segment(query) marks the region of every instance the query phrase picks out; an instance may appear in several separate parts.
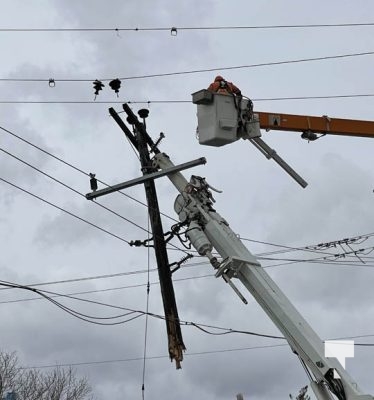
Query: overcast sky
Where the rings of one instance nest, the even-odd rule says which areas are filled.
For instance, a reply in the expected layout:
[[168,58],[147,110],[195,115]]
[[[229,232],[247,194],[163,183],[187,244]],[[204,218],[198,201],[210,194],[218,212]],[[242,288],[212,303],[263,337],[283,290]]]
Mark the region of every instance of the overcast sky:
[[[204,155],[209,163],[184,173],[202,175],[224,193],[215,195],[217,209],[241,237],[291,247],[315,245],[374,232],[374,203],[373,141],[369,139],[328,136],[309,144],[293,132],[263,132],[263,137],[310,185],[302,190],[288,175],[243,140],[222,148],[201,147],[196,140],[196,107],[190,103],[156,103],[163,100],[190,100],[191,93],[208,86],[218,72],[123,80],[118,99],[107,83],[94,104],[40,103],[36,102],[94,101],[93,80],[276,62],[374,51],[374,26],[302,29],[178,30],[176,37],[168,31],[118,31],[114,28],[149,28],[329,24],[373,22],[374,4],[368,0],[263,1],[185,0],[69,1],[65,0],[1,1],[0,28],[113,28],[106,32],[0,32],[0,78],[45,80],[41,82],[0,81],[0,126],[106,182],[113,184],[140,176],[139,161],[115,121],[109,116],[108,107],[121,111],[121,102],[149,101],[148,131],[155,140],[161,131],[167,136],[160,147],[178,164]],[[145,310],[147,274],[148,249],[129,247],[126,243],[64,213],[5,183],[0,181],[1,279],[23,284],[50,282],[117,274],[121,276],[48,285],[42,288],[61,293],[96,291],[79,297],[117,306]],[[177,372],[168,359],[165,322],[149,317],[145,377],[145,399],[233,400],[240,391],[247,400],[284,399],[308,383],[299,361],[283,341],[236,334],[212,337],[192,327],[182,327],[186,350],[183,368]],[[17,351],[22,364],[29,366],[76,364],[77,373],[88,376],[97,399],[141,399],[145,321],[143,317],[119,326],[98,326],[76,319],[44,300],[8,302],[33,297],[30,293],[15,289],[0,291],[0,347],[6,351]],[[298,251],[268,255],[274,259],[262,261],[268,272],[323,339],[368,335],[355,341],[374,343],[373,299],[373,236],[364,241],[350,244],[353,250],[359,250],[363,263],[356,257],[336,258],[333,265],[303,262],[273,267],[290,259],[316,259],[324,255]],[[339,59],[218,71],[254,100],[255,110],[357,119],[374,120],[374,97],[295,100],[260,100],[287,97],[374,94],[372,55]],[[248,292],[244,294],[250,304],[244,305],[226,283],[211,276],[212,269],[204,259],[194,258],[173,276],[180,319],[205,324],[279,336],[279,332]],[[144,230],[100,208],[1,151],[1,177],[129,241],[148,237]],[[0,147],[83,193],[89,192],[89,178],[1,130]],[[347,360],[346,368],[366,393],[374,393],[372,374],[374,351],[369,347],[355,347],[355,358]],[[147,207],[119,194],[111,194],[100,202],[146,230],[147,226]],[[156,182],[162,211],[175,218],[173,204],[177,192],[165,177]],[[91,316],[114,316],[119,310],[65,299],[61,302]],[[159,285],[153,284],[150,291],[149,310],[162,315]],[[272,245],[245,242],[254,255],[283,249]],[[144,202],[144,188],[138,187],[125,192]],[[345,245],[323,250],[339,255],[352,251]],[[184,255],[178,251],[169,251],[170,261],[177,261]],[[168,231],[173,221],[164,217],[164,229]],[[152,270],[157,266],[151,251],[149,265]],[[157,272],[150,272],[150,282],[157,282]],[[57,80],[54,88],[48,87],[49,78]],[[131,104],[135,112],[143,105]]]

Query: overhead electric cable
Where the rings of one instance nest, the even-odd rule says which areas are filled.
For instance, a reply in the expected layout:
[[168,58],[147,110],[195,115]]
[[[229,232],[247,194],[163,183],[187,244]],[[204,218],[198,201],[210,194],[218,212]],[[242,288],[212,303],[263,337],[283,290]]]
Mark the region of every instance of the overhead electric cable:
[[[85,172],[80,168],[68,162],[48,151],[24,138],[5,128],[0,125],[0,130],[1,130],[8,134],[25,143],[47,155],[51,157],[65,165],[86,176],[89,177],[89,173]],[[116,191],[126,197],[146,207],[147,207],[147,204],[127,194],[122,191]],[[160,213],[164,216],[176,222],[178,222],[177,220],[163,213]],[[111,186],[110,185],[98,179],[97,180],[98,182],[108,187]]]
[[[134,270],[117,273],[89,276],[53,281],[29,283],[27,286],[45,286],[50,285],[70,283],[84,281],[104,279],[115,277],[148,273],[148,269],[137,269],[139,270]],[[251,239],[242,238],[242,240],[248,240],[254,242],[262,243],[278,247],[284,247],[291,250],[303,250],[306,248],[311,248],[319,245],[314,244],[301,247],[294,247]],[[211,264],[207,261],[202,261],[200,262],[191,262],[181,265],[181,269],[189,268],[199,266],[210,266]],[[319,263],[324,260],[326,260],[326,257],[319,257],[311,259],[302,259],[292,260],[292,262],[312,263],[317,261]],[[374,236],[374,233],[367,233],[369,234],[360,235],[341,240],[352,240],[371,237]],[[339,265],[346,265],[346,263],[331,261],[332,262],[327,261],[328,264]],[[337,257],[346,254],[344,253],[340,253],[336,254],[329,254],[330,257]],[[156,272],[158,268],[151,268],[149,272]],[[354,266],[358,266],[361,264],[353,264],[349,261],[348,264]],[[256,257],[260,256],[268,253],[258,253]],[[277,258],[273,259],[281,261],[285,259]],[[372,247],[362,249],[362,250],[373,249]],[[374,265],[368,264],[369,267],[374,267]]]
[[[256,243],[263,244],[284,249],[285,250],[279,250],[267,252],[263,252],[255,254],[257,256],[263,256],[275,254],[281,254],[289,252],[298,251],[309,251],[319,253],[319,254],[336,255],[336,253],[325,252],[323,249],[331,249],[335,248],[337,244],[344,244],[348,243],[357,245],[363,243],[370,238],[374,236],[374,233],[369,233],[367,234],[359,235],[329,242],[309,245],[298,247],[289,246],[281,244],[273,243],[267,241],[263,241],[252,239],[240,237],[241,240]],[[372,251],[374,249],[371,247],[367,247],[364,249],[359,249],[361,255],[363,250],[368,250]],[[346,256],[349,253],[345,253]]]
[[[116,79],[123,80],[130,80],[154,78],[163,77],[183,75],[212,72],[243,69],[264,67],[300,63],[341,59],[374,55],[374,51],[365,51],[367,52],[348,53],[328,56],[312,57],[308,57],[295,59],[266,62],[233,66],[220,67],[206,68],[173,72],[127,76]],[[43,82],[48,83],[51,78],[0,78],[0,81],[5,82]],[[54,78],[54,82],[93,82],[96,78]],[[100,81],[103,82],[112,81],[113,78],[101,78]]]
[[[69,293],[66,293],[66,295],[80,295],[96,293],[118,290],[133,288],[142,287],[146,286],[146,284],[132,284],[134,285],[129,285],[117,287],[102,289]],[[213,277],[216,275],[212,274],[205,274],[207,275],[194,276],[182,278],[177,278],[172,281],[175,282]],[[10,300],[6,300],[0,301],[0,304],[5,304],[23,302],[28,301],[41,300],[37,297],[33,297],[35,298],[30,298]],[[315,264],[323,264],[337,266],[343,266],[360,267],[361,264],[347,264],[336,262],[327,263],[327,262],[316,261]],[[305,263],[303,264],[311,263],[313,264],[312,260],[296,260],[290,262],[268,266],[264,266],[264,268],[277,266],[294,264],[299,263]],[[374,265],[367,265],[366,263],[365,267],[374,268]],[[157,281],[149,283],[153,285],[160,283]],[[64,295],[56,295],[50,297],[60,297]],[[146,270],[138,272],[146,273]],[[156,271],[156,269],[152,269],[151,272]],[[209,263],[203,263],[209,266]],[[1,290],[6,290],[4,288],[0,289]],[[72,280],[73,282],[76,280]]]
[[183,26],[179,27],[175,26],[169,27],[115,27],[65,28],[30,28],[25,27],[8,28],[4,27],[0,28],[0,32],[20,32],[40,33],[67,32],[112,32],[116,33],[121,32],[151,32],[164,31],[171,32],[172,30],[181,31],[194,31],[239,30],[256,30],[279,29],[298,29],[321,28],[369,27],[374,26],[374,22],[349,22],[347,23],[328,23],[322,24],[318,23],[314,24],[290,24],[268,25],[249,25],[205,26]]
[[[11,157],[24,164],[45,176],[57,183],[72,191],[85,199],[87,197],[82,193],[58,179],[48,174],[37,167],[16,156],[15,155],[0,147],[0,151],[1,151]],[[138,224],[134,222],[113,210],[102,204],[96,201],[91,203],[102,208],[106,210],[129,223],[146,232],[148,231]]]
[[[44,153],[71,167],[84,175],[89,176],[89,174],[67,162],[47,151],[39,147],[8,130],[0,126],[0,129],[13,136],[20,140],[25,142],[31,146],[36,148]],[[67,185],[36,167],[5,150],[0,148],[1,151],[23,163],[53,180],[73,191],[81,196],[85,196],[83,194]],[[310,248],[315,247],[319,245],[304,246],[304,248],[293,248],[288,246],[284,246],[267,242],[261,241],[245,238],[240,239],[257,243],[272,245],[278,247],[283,247],[288,248],[291,250],[301,250],[324,253],[320,250]],[[349,238],[349,240],[356,239],[367,238],[373,235],[373,234],[362,235],[355,237]],[[122,216],[119,215],[122,218],[131,223],[136,225],[139,228],[147,232],[147,230]],[[147,207],[145,203],[141,202],[136,199],[126,195],[125,193],[119,192],[134,200]],[[175,219],[164,214],[162,214],[175,221]],[[102,207],[107,208],[99,203],[95,203]],[[117,215],[117,213],[109,209],[109,211],[114,213]],[[258,255],[263,255],[271,253],[262,253]],[[108,184],[104,183],[106,186],[110,186]],[[273,254],[277,254],[274,251]]]
[[[124,286],[86,291],[81,292],[67,293],[67,295],[75,295],[96,293],[117,290],[132,288],[143,287],[147,284],[134,284]],[[37,286],[48,285],[58,283],[77,282],[75,281],[95,279],[94,277],[92,278],[75,279],[69,280],[59,281],[48,283],[32,284],[27,285],[29,286]],[[214,277],[214,274],[205,274],[207,275],[191,276],[192,277],[178,278],[174,279],[173,282],[183,281],[210,277]],[[338,266],[350,266],[354,267],[361,266],[360,264],[346,264],[337,262],[325,263],[317,260],[316,264],[324,264]],[[16,303],[26,301],[36,300],[40,298],[29,298],[25,299],[20,299],[0,301],[0,304]],[[297,260],[278,265],[285,265],[297,263],[314,263],[313,260]],[[134,271],[129,273],[124,273],[109,275],[108,277],[116,276],[129,275],[133,273],[146,273],[146,270],[142,270],[140,271]],[[366,265],[365,266],[370,268],[374,268],[374,264]],[[160,283],[157,281],[149,283],[153,285]],[[151,269],[150,272],[154,272],[158,269]],[[210,263],[200,263],[203,264],[210,266]],[[0,288],[0,290],[5,290],[9,288]],[[101,279],[100,275],[97,279]],[[60,295],[55,296],[60,298]],[[267,269],[267,266],[263,267]]]
[[[80,319],[84,319],[79,317],[81,314],[51,298],[50,295],[58,295],[65,298],[76,300],[78,301],[102,306],[126,311],[131,313],[135,313],[141,315],[148,315],[155,318],[163,320],[167,319],[166,317],[159,314],[132,309],[127,307],[119,306],[69,295],[54,292],[46,290],[38,289],[29,286],[21,285],[7,281],[0,280],[0,285],[22,289],[34,292],[40,295],[70,314]],[[206,333],[215,335],[215,333],[202,328],[208,328],[226,332],[221,334],[238,333],[267,338],[278,339],[284,340],[284,337],[264,334],[243,330],[238,330],[216,326],[193,322],[180,320],[178,319],[181,325],[194,327],[205,332]],[[110,323],[112,325],[116,325],[123,322]],[[124,323],[136,318],[134,317],[129,320],[124,321]],[[89,317],[98,319],[98,317]],[[92,322],[91,320],[86,322]]]
[[[105,279],[115,277],[148,273],[147,269],[142,269],[140,270],[135,270],[117,273],[83,277],[62,280],[33,283],[27,284],[29,286],[45,286],[49,285],[69,283],[92,280]],[[347,265],[356,267],[361,265],[360,263],[354,264],[349,261],[347,262],[328,261],[325,256],[311,259],[293,259],[288,263],[283,264],[296,263],[320,263],[325,260],[326,265],[340,265],[345,266]],[[312,245],[296,248],[268,242],[258,241],[247,239],[248,240],[261,243],[265,243],[294,250],[302,250],[305,248],[316,246],[317,245]],[[205,265],[210,266],[209,261],[203,261],[201,262],[194,262],[182,265],[182,269]],[[373,236],[373,233],[369,234],[349,238],[349,240]],[[332,254],[329,256],[339,259],[346,253],[340,253],[338,254]],[[156,272],[158,268],[152,268],[148,272]],[[281,261],[286,260],[281,258],[273,258],[271,259]],[[175,279],[175,281],[187,279],[193,279],[194,277],[189,278]],[[372,264],[366,264],[367,267],[374,267]],[[372,247],[362,249],[362,250],[373,249]],[[132,287],[143,286],[141,285],[128,286]],[[261,253],[257,255],[257,257],[266,253]],[[205,277],[214,275],[204,275]],[[270,266],[266,266],[263,268],[272,267]],[[93,293],[97,291],[92,291]]]
[[[29,290],[39,294],[49,300],[54,304],[78,318],[93,323],[101,325],[116,325],[120,323],[124,323],[139,317],[142,313],[143,316],[146,312],[129,309],[124,307],[115,306],[99,302],[67,296],[62,296],[64,297],[71,298],[91,303],[105,305],[105,306],[128,311],[131,312],[125,314],[126,316],[133,313],[138,313],[135,317],[130,318],[125,321],[110,323],[103,323],[95,321],[87,320],[81,317],[83,314],[77,312],[65,306],[58,302],[54,301],[45,294],[47,293],[52,294],[56,294],[56,293],[24,286],[5,281],[0,281],[1,285],[10,286],[15,286],[21,289]],[[226,331],[228,333],[236,333],[247,334],[269,338],[278,339],[286,339],[283,337],[261,334],[244,330],[236,330],[198,323],[181,321],[184,325],[197,327],[197,328],[205,333],[212,334],[218,334],[202,328],[205,327]],[[370,347],[374,346],[374,343],[355,343],[356,346],[363,346]],[[159,319],[165,319],[161,316],[153,313],[147,313],[151,316],[156,317]],[[365,337],[374,336],[374,334],[372,335],[364,334],[366,335],[354,336],[357,337]],[[113,319],[119,318],[121,316],[107,317]],[[89,317],[96,319],[104,319],[99,317]],[[337,340],[343,339],[342,337]]]
[[[122,276],[126,276],[145,273],[148,271],[145,269],[141,270],[136,270],[118,273],[101,275],[84,277],[78,278],[66,279],[64,280],[52,281],[33,283],[25,284],[25,286],[30,286],[34,287],[54,285],[57,284],[61,284],[77,282],[87,281],[117,277]],[[152,271],[156,271],[158,269],[154,268],[156,269],[152,269]],[[3,288],[2,288],[1,290],[7,290]]]
[[[142,361],[143,357],[131,357],[133,358],[118,359],[114,359],[94,361],[86,361],[78,362],[49,364],[37,366],[33,366],[21,367],[21,369],[40,369],[62,367],[67,367],[71,366],[74,367],[92,365],[96,365],[112,363],[131,362],[138,361]],[[196,352],[189,352],[185,353],[185,357],[204,355],[224,353],[233,352],[237,352],[254,350],[271,348],[284,347],[288,347],[288,344],[276,344],[272,345],[266,345],[245,347],[221,349],[204,351]],[[169,355],[159,355],[157,356],[148,356],[146,360],[153,360],[158,359],[169,358]],[[366,346],[373,347],[374,343],[369,344],[359,343],[355,343],[355,346]],[[345,338],[349,339],[350,337]]]
[[89,225],[109,235],[128,244],[130,243],[129,241],[124,238],[109,231],[77,215],[51,202],[25,189],[13,183],[12,183],[5,179],[0,177],[0,181],[1,181],[37,199],[69,215]]
[[274,264],[263,266],[264,269],[268,268],[272,268],[276,267],[289,265],[301,263],[305,263],[318,264],[334,266],[347,267],[351,267],[370,268],[374,268],[374,264],[370,264],[354,263],[349,262],[345,263],[340,261],[326,261],[317,259],[313,260],[314,259],[305,260],[299,259],[301,260],[294,260],[282,263]]
[[[103,104],[122,104],[125,102],[129,104],[142,104],[146,105],[157,104],[192,104],[192,100],[163,99],[158,100],[135,100],[107,101],[66,100],[0,100],[0,104],[74,104],[72,105],[81,104],[90,104],[94,105]],[[374,93],[364,93],[362,94],[352,94],[330,95],[304,96],[289,96],[277,97],[255,98],[250,99],[255,102],[272,101],[304,100],[336,99],[353,98],[359,98],[374,97]],[[121,110],[116,113],[125,112]]]
[[[26,165],[47,177],[58,183],[77,194],[86,199],[86,196],[82,193],[54,177],[48,174],[36,167],[20,158],[9,152],[4,149],[0,148],[0,152],[1,151],[10,156],[20,162]],[[107,207],[100,203],[96,202],[91,202],[102,208],[119,217],[129,223],[146,232],[149,232],[145,228],[125,217],[113,210]],[[169,241],[169,246],[171,246],[178,250],[187,254],[189,253],[182,249],[170,242]],[[27,141],[28,145],[31,143]],[[57,160],[61,161],[58,157]],[[9,133],[6,129],[5,131]],[[174,220],[171,216],[170,218]],[[0,127],[0,129],[4,129]],[[147,206],[146,204],[143,205]],[[127,242],[129,244],[131,243]]]
[[[339,260],[342,258],[358,258],[358,259],[362,265],[364,259],[371,259],[371,257],[366,257],[366,255],[374,251],[374,247],[370,246],[362,248],[356,250],[349,246],[348,247],[349,250],[344,249],[341,245],[341,251],[337,253],[318,251],[314,250],[313,253],[324,254],[324,256],[307,260],[303,259],[305,261],[309,261],[313,262],[316,261],[321,260],[329,262],[335,262],[335,260]],[[290,250],[279,251],[257,254],[256,257],[261,260],[280,261],[296,261],[299,259],[294,259],[274,257],[269,257],[265,255],[270,254],[284,254],[287,252],[296,251],[300,251],[307,252],[306,248],[290,248]],[[352,261],[349,259],[348,263]]]
[[[135,270],[117,273],[110,274],[98,275],[83,277],[68,279],[53,281],[41,282],[25,284],[25,286],[30,286],[34,287],[61,284],[76,282],[104,279],[122,276],[126,276],[140,274],[148,273],[148,269],[141,269],[139,270]],[[181,265],[182,270],[183,269],[197,266],[206,265],[211,265],[208,261],[206,262],[197,262]],[[152,268],[149,272],[156,272],[158,268]],[[0,289],[1,291],[5,289]]]
[[[180,320],[181,325],[187,326],[191,326],[197,328],[205,333],[216,335],[218,334],[202,328],[214,329],[222,332],[218,335],[227,334],[244,334],[248,335],[261,337],[275,339],[280,339],[285,340],[285,338],[280,336],[270,335],[244,330],[240,330],[229,328],[223,327],[188,321]],[[0,281],[0,284],[10,285],[14,285],[21,289],[25,289],[30,290],[47,297],[51,294],[83,302],[99,305],[106,307],[128,311],[144,315],[147,313],[145,311],[137,310],[121,306],[118,306],[110,304],[92,300],[84,299],[77,297],[45,290],[39,290],[34,288],[21,285],[14,284],[6,281]],[[149,312],[146,314],[157,319],[165,320],[167,318],[165,316]],[[366,335],[367,338],[370,335]]]
[[[96,361],[76,362],[45,365],[21,367],[20,369],[39,369],[50,368],[63,367],[74,366],[97,365],[110,363],[123,362],[142,361],[144,357],[134,357],[132,358],[120,359],[116,359]],[[190,356],[211,354],[231,352],[249,350],[269,348],[282,347],[289,346],[286,344],[278,344],[276,345],[268,345],[258,346],[246,347],[231,349],[226,349],[216,350],[197,352],[189,352],[184,354],[186,357]],[[147,356],[147,360],[169,358],[169,355],[160,355],[158,356]]]
[[[65,294],[70,296],[77,295],[82,295],[89,294],[106,292],[126,289],[142,287],[147,286],[147,284],[134,284],[132,285],[128,285],[124,286],[93,290],[67,293]],[[10,300],[6,300],[0,301],[0,304],[7,304],[23,302],[39,300],[43,300],[43,297],[32,297],[34,298],[29,298]],[[200,279],[210,277],[214,277],[214,274],[208,274],[204,275],[173,279],[173,283],[185,281],[190,280]],[[153,281],[155,282],[150,282],[150,286],[159,284],[159,281]],[[49,297],[53,298],[58,297],[63,297],[60,295],[52,295]]]
[[[77,311],[71,308],[66,306],[47,295],[48,291],[39,290],[31,287],[12,283],[7,281],[1,280],[0,285],[8,287],[12,287],[29,291],[36,293],[69,314],[79,319],[92,324],[110,326],[123,324],[131,321],[144,315],[144,312],[139,312],[135,310],[125,310],[128,311],[127,313],[108,317],[103,317],[91,316]],[[127,317],[132,314],[138,314],[124,320],[113,322],[101,322],[107,320],[116,320],[120,318]]]
[[244,241],[248,241],[254,243],[269,245],[275,247],[279,247],[285,250],[281,250],[272,252],[264,252],[256,255],[258,256],[256,257],[269,255],[273,254],[277,254],[296,251],[303,251],[316,253],[320,254],[333,255],[332,253],[319,250],[310,249],[311,246],[294,247],[283,245],[262,241],[246,238],[244,238],[240,237],[240,239]]

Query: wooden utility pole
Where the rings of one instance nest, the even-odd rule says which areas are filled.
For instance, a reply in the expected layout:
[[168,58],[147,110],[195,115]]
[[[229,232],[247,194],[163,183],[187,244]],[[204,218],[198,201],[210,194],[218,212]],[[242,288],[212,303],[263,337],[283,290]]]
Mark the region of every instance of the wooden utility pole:
[[[171,360],[175,360],[177,369],[181,368],[185,346],[183,342],[172,279],[172,274],[170,268],[167,252],[166,245],[159,208],[156,190],[153,175],[152,178],[142,180],[145,190],[151,227],[153,243],[157,262],[160,285],[164,309],[167,330],[169,355]],[[154,153],[159,153],[159,151],[146,131],[145,119],[148,114],[148,110],[141,110],[139,113],[143,119],[143,123],[141,123],[126,103],[123,107],[128,116],[127,121],[134,127],[135,136],[129,129],[113,108],[109,109],[110,114],[114,119],[139,153],[143,177],[157,171],[152,167],[148,145]],[[99,194],[109,193],[119,189],[122,184],[99,191],[96,191],[86,196],[89,199],[94,199]],[[199,159],[198,164],[205,163],[205,159]]]
[[[153,241],[158,268],[159,278],[166,320],[168,339],[169,352],[170,358],[175,360],[177,369],[181,368],[181,362],[183,359],[183,352],[185,348],[183,341],[180,325],[169,263],[165,240],[154,180],[144,182],[145,190],[149,213],[150,222],[153,236]],[[136,136],[143,176],[156,171],[151,167],[151,161],[146,141],[144,129],[145,124],[143,122],[143,129],[136,129]]]

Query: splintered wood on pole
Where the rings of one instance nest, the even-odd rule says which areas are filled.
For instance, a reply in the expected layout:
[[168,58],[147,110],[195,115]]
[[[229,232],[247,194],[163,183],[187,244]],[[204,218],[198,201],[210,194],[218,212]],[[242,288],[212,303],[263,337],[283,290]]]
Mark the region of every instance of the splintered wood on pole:
[[[183,351],[186,349],[183,341],[175,296],[164,235],[154,180],[149,180],[144,183],[149,215],[153,238],[155,253],[158,269],[161,292],[163,302],[168,339],[168,347],[170,359],[175,360],[177,369],[181,368],[181,363],[183,359]],[[136,138],[132,135],[128,128],[124,131],[127,136],[131,135],[131,141],[138,151],[143,175],[156,171],[152,166],[147,143],[152,147],[154,145],[143,124],[139,122],[137,118],[127,104],[124,104],[124,109],[128,116],[131,124],[135,126],[136,132]],[[112,110],[109,111],[119,125],[123,128],[124,123],[120,124],[118,120],[119,116]]]
[[[182,337],[173,285],[164,236],[154,181],[152,180],[144,183],[146,195],[153,238],[155,252],[158,268],[159,277],[167,327],[169,351],[170,358],[175,360],[177,369],[181,368],[181,362],[183,359],[183,352],[185,348]],[[150,169],[151,163],[146,143],[143,137],[142,132],[138,131],[137,136],[143,175],[155,171]]]

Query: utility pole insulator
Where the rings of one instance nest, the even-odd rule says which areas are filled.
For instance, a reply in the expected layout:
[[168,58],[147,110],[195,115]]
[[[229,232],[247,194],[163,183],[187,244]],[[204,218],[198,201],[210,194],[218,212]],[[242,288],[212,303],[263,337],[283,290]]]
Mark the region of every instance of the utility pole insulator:
[[92,173],[89,173],[90,179],[90,186],[92,191],[94,192],[98,189],[98,185],[96,177],[95,179],[96,174]]
[[147,109],[140,109],[138,112],[138,116],[139,114],[140,118],[145,119],[149,116],[149,110]]

